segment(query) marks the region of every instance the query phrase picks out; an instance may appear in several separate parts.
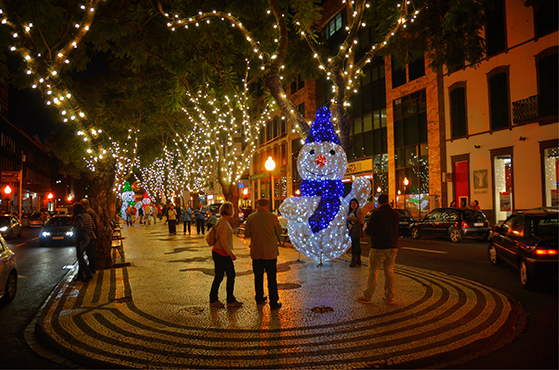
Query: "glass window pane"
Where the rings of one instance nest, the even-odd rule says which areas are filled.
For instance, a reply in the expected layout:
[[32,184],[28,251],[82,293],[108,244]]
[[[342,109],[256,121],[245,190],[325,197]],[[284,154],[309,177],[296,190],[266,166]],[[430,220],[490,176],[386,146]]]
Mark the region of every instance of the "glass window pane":
[[368,113],[363,116],[363,132],[371,131],[372,129],[372,114],[370,113]]
[[353,147],[353,151],[355,155],[356,158],[360,158],[363,157],[362,142],[362,134],[358,134],[353,137],[353,142],[354,140]]
[[373,129],[379,129],[381,124],[380,111],[377,111],[373,112]]
[[358,134],[362,132],[362,119],[363,118],[359,117],[354,120],[353,129],[353,135]]
[[373,155],[373,131],[368,131],[363,134],[363,153],[364,157],[368,157]]

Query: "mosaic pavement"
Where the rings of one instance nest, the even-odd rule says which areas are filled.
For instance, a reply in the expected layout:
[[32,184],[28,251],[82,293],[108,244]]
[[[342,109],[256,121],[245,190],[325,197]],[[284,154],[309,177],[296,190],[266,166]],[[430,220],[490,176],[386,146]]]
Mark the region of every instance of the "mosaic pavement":
[[[71,276],[59,286],[39,318],[36,329],[39,339],[63,355],[89,367],[174,368],[398,368],[439,367],[457,364],[501,347],[515,338],[524,321],[522,308],[503,294],[474,282],[435,272],[396,265],[397,303],[391,307],[380,300],[381,293],[378,289],[371,305],[356,302],[367,276],[367,267],[351,269],[342,259],[319,266],[313,261],[301,258],[292,248],[281,248],[278,260],[278,281],[283,309],[271,312],[268,305],[257,306],[254,301],[253,279],[247,245],[243,239],[235,239],[237,259],[235,263],[237,273],[235,293],[238,299],[246,304],[240,308],[213,309],[209,307],[208,295],[212,279],[213,263],[201,236],[168,236],[161,225],[125,229],[127,258],[133,266],[97,272],[92,281],[84,284],[71,282]],[[225,280],[220,291],[224,302]]]

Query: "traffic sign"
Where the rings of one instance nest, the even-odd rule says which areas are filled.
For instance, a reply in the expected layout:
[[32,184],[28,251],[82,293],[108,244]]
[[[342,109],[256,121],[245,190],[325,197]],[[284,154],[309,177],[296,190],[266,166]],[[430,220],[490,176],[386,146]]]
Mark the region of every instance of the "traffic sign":
[[19,182],[19,171],[2,171],[1,176],[1,182],[7,183],[12,182]]

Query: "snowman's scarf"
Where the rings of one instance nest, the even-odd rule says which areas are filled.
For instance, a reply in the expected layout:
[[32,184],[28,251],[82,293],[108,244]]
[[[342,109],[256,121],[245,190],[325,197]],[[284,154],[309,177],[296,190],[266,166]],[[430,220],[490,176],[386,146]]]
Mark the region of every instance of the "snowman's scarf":
[[313,214],[309,218],[309,223],[314,234],[316,234],[321,230],[327,228],[329,224],[335,217],[339,211],[341,203],[340,197],[343,197],[344,186],[341,180],[303,180],[301,184],[301,192],[302,196],[320,196],[321,199],[317,208]]

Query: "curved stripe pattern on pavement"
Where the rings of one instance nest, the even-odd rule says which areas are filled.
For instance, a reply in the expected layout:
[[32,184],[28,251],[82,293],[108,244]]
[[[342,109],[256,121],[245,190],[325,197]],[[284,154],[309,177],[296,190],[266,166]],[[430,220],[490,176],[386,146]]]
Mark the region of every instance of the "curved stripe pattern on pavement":
[[[393,306],[382,304],[370,305],[345,301],[333,312],[314,314],[305,309],[285,307],[277,311],[269,311],[269,307],[245,304],[244,308],[217,310],[205,306],[187,305],[172,319],[158,314],[157,310],[143,308],[141,302],[135,302],[129,274],[134,267],[99,271],[90,283],[63,282],[40,318],[38,328],[43,339],[47,339],[81,362],[112,367],[155,368],[361,368],[365,367],[386,368],[433,367],[446,366],[512,340],[522,309],[501,293],[474,282],[443,274],[397,265],[396,272],[400,290],[409,291],[409,299]],[[310,264],[292,265],[293,272],[301,276],[315,267]]]

